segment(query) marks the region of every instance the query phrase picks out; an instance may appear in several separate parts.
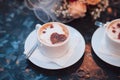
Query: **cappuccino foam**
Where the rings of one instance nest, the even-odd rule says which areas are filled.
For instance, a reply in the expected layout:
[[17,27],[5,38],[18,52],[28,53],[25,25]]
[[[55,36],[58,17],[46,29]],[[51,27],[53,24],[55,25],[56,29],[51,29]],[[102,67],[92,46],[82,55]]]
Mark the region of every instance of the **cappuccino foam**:
[[[48,23],[42,26],[42,27],[39,31],[40,35],[39,36],[41,41],[49,45],[57,44],[62,43],[60,41],[58,42],[59,41],[55,42],[51,40],[56,40],[54,39],[50,39],[53,37],[50,37],[54,34],[62,35],[66,36],[64,37],[64,41],[63,42],[67,39],[68,35],[68,31],[66,27],[64,26],[66,25],[63,25],[57,22],[50,22],[52,23]],[[54,37],[60,37],[58,36],[54,35],[56,36]],[[54,42],[54,43],[53,44],[53,42]]]
[[120,21],[116,21],[112,23],[111,23],[108,28],[108,33],[109,37],[110,37],[114,40],[120,42]]

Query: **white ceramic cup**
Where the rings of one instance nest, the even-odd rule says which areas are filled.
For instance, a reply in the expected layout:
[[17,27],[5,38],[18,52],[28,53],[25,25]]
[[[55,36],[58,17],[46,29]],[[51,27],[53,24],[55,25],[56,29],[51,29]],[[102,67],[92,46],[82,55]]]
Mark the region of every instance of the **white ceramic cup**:
[[109,50],[111,52],[116,55],[120,55],[120,39],[118,39],[118,36],[120,32],[120,28],[116,28],[118,27],[117,24],[119,23],[120,25],[120,19],[117,19],[113,20],[107,23],[106,27],[105,28],[105,40],[106,46]]
[[[70,37],[69,32],[67,25],[64,24],[59,22],[49,22],[47,23],[46,23],[42,25],[38,24],[36,25],[37,29],[36,28],[37,32],[38,46],[38,47],[40,51],[44,56],[52,58],[56,58],[64,56],[64,55],[68,53],[67,52],[69,49],[69,41]],[[59,25],[59,24],[63,26],[64,28],[64,30],[65,28],[68,33],[66,40],[60,43],[56,44],[49,44],[45,42],[45,41],[41,39],[40,35],[40,31],[44,26],[45,28],[46,24],[54,24],[54,23]],[[57,32],[56,30],[55,32]]]

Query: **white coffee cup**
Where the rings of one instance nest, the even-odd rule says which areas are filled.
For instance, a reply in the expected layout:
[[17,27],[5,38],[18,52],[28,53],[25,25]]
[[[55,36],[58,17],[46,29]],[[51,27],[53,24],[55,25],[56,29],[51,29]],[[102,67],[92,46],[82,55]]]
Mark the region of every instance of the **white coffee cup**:
[[38,43],[38,47],[41,53],[47,57],[54,58],[56,58],[64,56],[64,55],[68,53],[67,52],[69,49],[69,41],[70,37],[69,32],[67,25],[64,24],[59,22],[50,22],[46,23],[42,25],[38,24],[36,25],[37,29],[37,35]]
[[[113,54],[120,55],[120,38],[119,40],[120,32],[120,19],[117,19],[113,20],[107,23],[106,27],[105,28],[105,42],[106,46],[109,50],[109,51],[113,53]],[[119,25],[119,26],[118,27],[118,25]]]

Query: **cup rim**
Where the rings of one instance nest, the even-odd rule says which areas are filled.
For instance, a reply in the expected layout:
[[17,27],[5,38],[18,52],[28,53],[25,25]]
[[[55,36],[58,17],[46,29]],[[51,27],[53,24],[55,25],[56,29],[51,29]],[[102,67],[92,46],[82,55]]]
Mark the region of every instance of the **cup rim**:
[[[59,22],[49,22],[42,25],[42,26],[37,29],[37,37],[39,42],[44,45],[50,47],[58,47],[63,45],[67,43],[68,42],[69,42],[70,37],[70,33],[68,28],[67,25],[64,24]],[[38,35],[39,33],[39,29],[43,26],[47,24],[49,24],[50,23],[59,23],[63,25],[65,25],[63,26],[67,29],[68,33],[68,36],[66,40],[60,44],[50,45],[42,41]]]
[[105,31],[107,35],[111,40],[115,42],[120,43],[120,41],[113,39],[109,33],[108,32],[108,28],[113,22],[120,21],[120,19],[116,19],[111,21],[110,21],[108,25],[106,26]]

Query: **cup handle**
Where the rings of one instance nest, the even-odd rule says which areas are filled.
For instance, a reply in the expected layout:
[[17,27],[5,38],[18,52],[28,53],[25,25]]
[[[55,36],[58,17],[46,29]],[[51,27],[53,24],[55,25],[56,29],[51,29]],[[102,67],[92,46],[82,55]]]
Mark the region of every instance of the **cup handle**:
[[40,24],[36,24],[35,29],[37,30],[43,25]]
[[110,22],[103,23],[99,21],[95,21],[95,25],[99,27],[105,28]]

